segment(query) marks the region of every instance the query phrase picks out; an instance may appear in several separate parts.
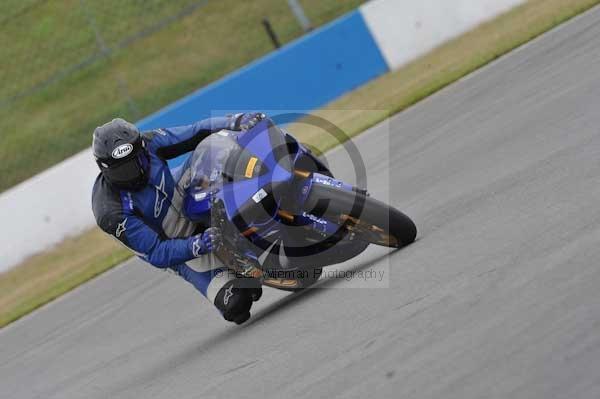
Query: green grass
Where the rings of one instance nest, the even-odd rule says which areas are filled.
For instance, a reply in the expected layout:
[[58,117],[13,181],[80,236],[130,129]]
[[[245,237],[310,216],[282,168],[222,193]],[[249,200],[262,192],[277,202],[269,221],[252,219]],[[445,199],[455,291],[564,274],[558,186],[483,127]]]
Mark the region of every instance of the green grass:
[[[599,3],[600,0],[572,0],[568,3],[563,0],[531,0],[521,6],[436,49],[428,54],[398,70],[383,76],[330,104],[322,110],[317,111],[344,129],[349,136],[358,134],[387,116],[400,111],[544,32]],[[66,241],[49,252],[33,257],[14,269],[0,275],[0,327],[20,317],[127,258],[131,253],[97,229],[93,229],[79,237]],[[315,129],[296,123],[290,129],[302,140],[321,150],[331,148],[335,143]],[[371,110],[385,110],[388,112],[375,112]]]
[[[136,121],[200,87],[271,51],[273,47],[261,24],[262,17],[268,17],[282,42],[289,42],[303,33],[285,0],[236,1],[232,0],[150,0],[146,1],[90,0],[5,0],[0,6],[4,23],[0,29],[0,55],[2,59],[0,97],[0,157],[3,161],[0,171],[0,192],[89,146],[92,128],[118,115]],[[306,13],[316,26],[359,6],[364,0],[302,0]],[[91,64],[57,80],[32,94],[5,102],[20,93],[37,87],[69,67],[104,52],[97,40],[93,25],[99,33],[108,52]],[[169,25],[123,48],[123,40],[199,3],[199,6]]]

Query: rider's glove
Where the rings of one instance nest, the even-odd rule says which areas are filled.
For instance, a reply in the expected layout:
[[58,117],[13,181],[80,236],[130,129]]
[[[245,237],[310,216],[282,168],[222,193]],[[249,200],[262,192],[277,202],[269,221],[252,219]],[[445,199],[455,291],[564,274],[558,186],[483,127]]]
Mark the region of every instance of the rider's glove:
[[221,234],[219,229],[215,227],[207,228],[203,233],[192,238],[192,252],[195,257],[198,257],[205,254],[217,249],[220,245],[222,240]]
[[246,131],[251,129],[257,124],[261,121],[267,117],[264,113],[242,113],[234,115],[233,124],[232,122],[231,130],[240,131],[238,130]]
[[215,298],[214,304],[226,320],[240,324],[244,322],[250,318],[250,310],[253,301],[257,301],[262,294],[261,284],[259,280],[252,278],[242,278],[240,277],[228,282],[220,289]]

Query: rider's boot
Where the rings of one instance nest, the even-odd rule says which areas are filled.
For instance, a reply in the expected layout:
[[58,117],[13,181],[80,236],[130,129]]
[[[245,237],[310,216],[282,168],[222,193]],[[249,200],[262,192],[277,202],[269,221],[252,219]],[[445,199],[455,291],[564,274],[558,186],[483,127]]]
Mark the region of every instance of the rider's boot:
[[249,311],[253,301],[260,299],[262,292],[260,279],[243,277],[224,266],[220,260],[211,254],[171,268],[203,294],[208,300],[214,304],[226,320],[241,324],[250,317]]
[[214,303],[226,320],[241,324],[250,318],[250,310],[253,301],[257,301],[262,296],[262,290],[260,280],[244,277],[239,277],[225,284],[221,289],[216,296]]

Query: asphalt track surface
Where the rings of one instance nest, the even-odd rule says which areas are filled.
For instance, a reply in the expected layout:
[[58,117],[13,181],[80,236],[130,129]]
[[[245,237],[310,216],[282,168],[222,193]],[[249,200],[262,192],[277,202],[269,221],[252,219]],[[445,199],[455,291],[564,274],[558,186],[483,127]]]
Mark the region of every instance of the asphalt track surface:
[[[317,289],[294,295],[268,289],[245,326],[226,324],[200,296],[180,279],[132,260],[0,332],[0,398],[280,398],[284,397],[469,398],[600,398],[600,11],[598,7],[362,135],[356,140],[368,168],[370,189],[413,217],[421,230],[417,243],[397,252],[375,249],[342,266],[347,270],[373,270],[386,273],[388,287],[352,288],[366,283],[330,277]],[[329,158],[341,173],[348,170],[338,150]]]

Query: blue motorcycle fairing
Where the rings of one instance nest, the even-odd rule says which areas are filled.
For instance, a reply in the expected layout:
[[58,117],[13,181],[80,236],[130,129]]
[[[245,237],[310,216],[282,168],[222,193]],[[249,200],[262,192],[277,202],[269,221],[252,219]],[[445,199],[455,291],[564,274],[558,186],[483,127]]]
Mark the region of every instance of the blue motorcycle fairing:
[[346,191],[354,191],[354,187],[351,185],[340,180],[321,174],[317,173],[313,173],[311,180],[313,184],[318,184],[342,189]]
[[[276,263],[280,257],[280,245],[273,244],[279,240],[294,243],[286,235],[287,230],[277,212],[285,201],[285,210],[294,214],[293,225],[306,227],[325,238],[323,243],[338,239],[342,223],[337,220],[328,220],[305,209],[306,202],[315,185],[329,186],[348,191],[354,191],[354,187],[342,181],[317,172],[309,172],[306,178],[295,178],[294,165],[302,169],[307,158],[315,159],[310,151],[266,119],[247,132],[219,132],[212,142],[210,138],[200,144],[194,153],[198,160],[192,162],[192,168],[200,168],[199,176],[211,175],[209,179],[196,180],[189,189],[186,201],[186,212],[191,220],[200,220],[208,214],[214,202],[221,202],[227,219],[250,241],[263,250],[270,250],[270,256],[261,256],[261,265],[268,267],[278,267]],[[244,247],[241,241],[239,251],[245,251],[253,254],[252,258],[258,259],[257,252]],[[306,247],[307,251],[319,252],[314,243]],[[223,162],[224,154],[228,155],[228,162]],[[231,146],[231,140],[237,144]],[[195,187],[201,181],[205,183]],[[273,234],[284,235],[279,237]]]
[[[216,133],[221,137],[215,140],[232,140],[237,142],[238,146],[250,155],[257,158],[268,172],[252,178],[235,179],[231,182],[219,180],[217,185],[203,189],[191,186],[188,190],[185,201],[185,212],[192,221],[202,219],[214,200],[222,200],[228,218],[231,222],[242,207],[253,202],[258,205],[269,193],[264,188],[290,181],[293,177],[291,170],[291,162],[286,154],[281,155],[285,145],[283,133],[269,121],[265,120],[246,133],[230,132]],[[201,157],[207,156],[207,160],[201,160],[200,163],[212,165],[216,164],[213,159],[219,151],[218,146],[211,147],[211,138],[208,138],[198,146],[192,157],[199,153]],[[192,168],[202,166],[192,161]],[[276,156],[279,148],[279,157]],[[219,172],[223,172],[222,168]]]
[[184,211],[190,220],[197,222],[205,221],[206,215],[210,212],[212,203],[214,198],[214,193],[212,192],[197,188],[191,188],[188,192],[184,200]]
[[277,165],[291,173],[291,161],[289,158],[284,133],[269,120],[263,120],[251,130],[238,136],[238,144],[252,153],[262,161],[270,170],[274,170]]
[[257,204],[261,202],[269,193],[264,189],[267,185],[275,183],[286,182],[292,178],[292,174],[276,164],[267,174],[251,179],[234,182],[230,184],[224,184],[221,190],[217,193],[217,197],[223,200],[228,219],[232,220],[242,206],[252,201]]

